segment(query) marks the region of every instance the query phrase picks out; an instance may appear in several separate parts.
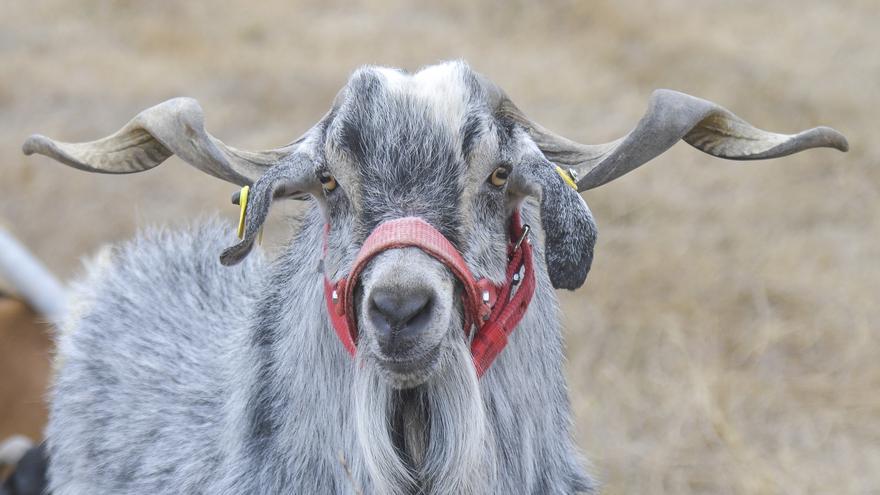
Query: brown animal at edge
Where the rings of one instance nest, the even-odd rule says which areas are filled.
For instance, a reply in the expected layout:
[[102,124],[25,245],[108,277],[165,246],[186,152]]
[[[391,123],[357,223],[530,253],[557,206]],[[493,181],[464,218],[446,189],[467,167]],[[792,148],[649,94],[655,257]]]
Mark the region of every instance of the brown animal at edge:
[[[37,443],[42,437],[42,432],[47,419],[45,396],[50,374],[51,341],[49,325],[23,302],[0,295],[0,442],[13,435],[24,435]],[[0,480],[4,479],[9,473],[0,465]]]

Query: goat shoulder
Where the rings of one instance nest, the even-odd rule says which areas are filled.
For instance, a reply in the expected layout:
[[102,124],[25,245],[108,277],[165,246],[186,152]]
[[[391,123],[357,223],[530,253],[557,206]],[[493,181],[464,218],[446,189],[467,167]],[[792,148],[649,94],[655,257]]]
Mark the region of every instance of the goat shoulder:
[[198,493],[219,461],[217,439],[221,437],[223,400],[228,394],[229,372],[224,364],[235,351],[234,335],[243,329],[263,271],[263,261],[255,256],[236,268],[222,267],[216,254],[230,242],[232,227],[213,219],[181,232],[150,228],[131,241],[108,249],[87,268],[85,277],[73,287],[73,304],[58,336],[57,379],[52,391],[52,411],[47,433],[51,458],[49,475],[52,493],[73,493],[84,489],[92,493],[161,493],[173,489],[181,493]]

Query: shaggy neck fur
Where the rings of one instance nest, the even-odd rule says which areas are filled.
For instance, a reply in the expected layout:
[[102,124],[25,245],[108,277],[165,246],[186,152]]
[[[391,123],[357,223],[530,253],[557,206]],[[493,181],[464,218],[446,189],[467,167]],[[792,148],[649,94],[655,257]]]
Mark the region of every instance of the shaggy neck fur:
[[[232,397],[227,407],[228,432],[244,432],[225,439],[228,457],[219,489],[261,493],[371,493],[394,494],[425,493],[576,493],[592,489],[571,439],[568,398],[562,370],[562,344],[555,298],[544,268],[538,267],[538,288],[529,310],[503,353],[481,380],[477,380],[467,345],[462,339],[438,374],[426,384],[408,391],[392,390],[372,365],[350,358],[332,331],[323,302],[320,245],[322,219],[313,209],[287,253],[273,264],[254,312],[256,324],[240,344],[249,350],[238,358],[230,380],[240,381],[233,389],[243,391],[245,397]],[[542,247],[536,242],[536,260],[543,260]],[[534,219],[534,212],[528,210],[525,217]]]

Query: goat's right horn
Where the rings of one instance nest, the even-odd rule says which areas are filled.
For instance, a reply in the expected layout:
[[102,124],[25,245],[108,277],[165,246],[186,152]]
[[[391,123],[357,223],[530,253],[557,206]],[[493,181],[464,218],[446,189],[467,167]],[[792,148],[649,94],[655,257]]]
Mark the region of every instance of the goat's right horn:
[[611,142],[596,145],[582,144],[557,135],[527,118],[504,94],[500,92],[498,107],[502,113],[523,125],[540,149],[551,162],[573,169],[577,174],[578,191],[583,191],[603,185],[639,167],[667,150],[681,139],[702,151],[717,157],[734,160],[757,160],[781,157],[815,147],[826,147],[848,151],[846,138],[836,130],[826,127],[818,127],[795,134],[778,134],[756,128],[726,109],[712,102],[679,92],[661,89],[653,93],[646,112],[633,130],[623,137]]
[[197,100],[182,97],[169,100],[141,112],[115,134],[95,141],[79,143],[66,143],[53,140],[41,135],[31,135],[23,145],[23,151],[27,156],[36,152],[78,169],[99,173],[120,174],[141,172],[155,167],[174,154],[195,167],[213,176],[238,185],[252,184],[270,167],[278,163],[296,150],[297,142],[280,148],[262,151],[250,151],[240,150],[226,145],[205,130],[203,112]]

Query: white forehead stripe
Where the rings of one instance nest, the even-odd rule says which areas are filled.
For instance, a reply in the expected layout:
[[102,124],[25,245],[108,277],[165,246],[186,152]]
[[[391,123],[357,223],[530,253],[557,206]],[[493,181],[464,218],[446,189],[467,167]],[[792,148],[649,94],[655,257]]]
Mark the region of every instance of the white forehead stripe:
[[457,134],[465,118],[469,96],[469,90],[464,81],[461,63],[451,62],[425,68],[412,76],[392,69],[382,68],[375,68],[376,73],[383,77],[386,90],[390,92],[406,94],[420,102],[432,113],[439,123],[446,124],[453,133]]

